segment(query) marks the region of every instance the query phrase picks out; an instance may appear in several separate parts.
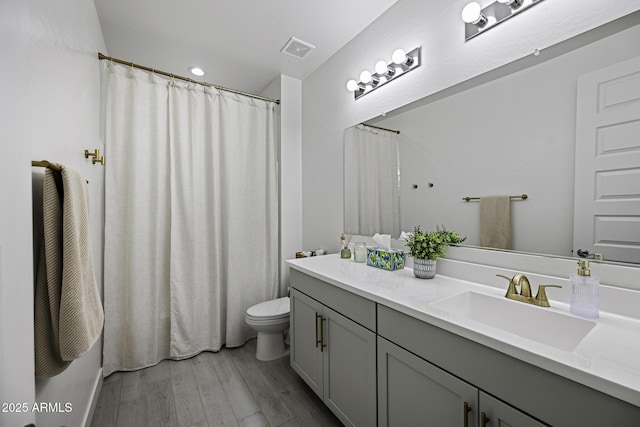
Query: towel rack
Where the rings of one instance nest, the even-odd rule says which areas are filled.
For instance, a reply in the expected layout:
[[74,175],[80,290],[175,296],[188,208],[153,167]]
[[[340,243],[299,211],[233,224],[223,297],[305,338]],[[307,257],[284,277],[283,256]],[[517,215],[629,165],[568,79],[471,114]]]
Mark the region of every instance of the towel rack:
[[[520,195],[514,196],[510,196],[511,199],[519,199],[524,200],[528,199],[528,195],[525,193]],[[464,197],[461,199],[467,202],[474,200],[480,200],[481,197],[470,197],[466,196],[468,197]]]
[[41,160],[43,161],[33,161],[31,162],[32,166],[37,167],[43,167],[51,169],[58,172],[61,172],[61,168],[58,166],[46,160]]
[[[32,167],[43,167],[48,168],[57,172],[61,172],[61,168],[57,165],[50,162],[46,160],[41,160],[43,161],[32,161],[31,163]],[[89,184],[89,180],[85,180],[86,183]]]

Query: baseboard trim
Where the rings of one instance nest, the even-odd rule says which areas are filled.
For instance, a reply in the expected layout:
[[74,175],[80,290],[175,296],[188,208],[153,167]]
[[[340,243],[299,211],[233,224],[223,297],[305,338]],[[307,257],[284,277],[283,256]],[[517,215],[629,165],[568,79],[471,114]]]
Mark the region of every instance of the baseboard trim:
[[93,391],[91,399],[91,404],[87,409],[87,413],[85,414],[84,427],[91,427],[93,417],[98,401],[101,391],[103,384],[103,371],[102,366],[98,371],[94,384]]

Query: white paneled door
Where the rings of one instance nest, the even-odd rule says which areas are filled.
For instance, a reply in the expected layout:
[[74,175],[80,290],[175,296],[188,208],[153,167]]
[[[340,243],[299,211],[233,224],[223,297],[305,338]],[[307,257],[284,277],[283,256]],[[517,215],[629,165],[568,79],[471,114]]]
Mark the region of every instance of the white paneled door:
[[640,56],[581,76],[578,80],[576,138],[574,224],[573,243],[574,253],[581,249],[594,253],[602,253],[605,260],[640,263]]

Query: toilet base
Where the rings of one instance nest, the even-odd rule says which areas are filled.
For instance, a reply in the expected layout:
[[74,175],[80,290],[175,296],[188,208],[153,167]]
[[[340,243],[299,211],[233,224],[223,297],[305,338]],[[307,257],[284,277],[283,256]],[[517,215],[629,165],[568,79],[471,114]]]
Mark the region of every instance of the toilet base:
[[271,361],[280,358],[289,354],[289,349],[285,347],[284,338],[284,331],[270,333],[266,332],[258,332],[257,336],[256,351],[256,358],[261,361]]

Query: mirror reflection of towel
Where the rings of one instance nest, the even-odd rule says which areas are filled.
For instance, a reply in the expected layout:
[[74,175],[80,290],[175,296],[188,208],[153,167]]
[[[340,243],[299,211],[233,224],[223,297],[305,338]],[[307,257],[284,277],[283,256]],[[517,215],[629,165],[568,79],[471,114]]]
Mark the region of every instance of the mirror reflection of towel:
[[511,249],[511,230],[510,207],[510,196],[488,196],[480,198],[480,246],[502,249]]

